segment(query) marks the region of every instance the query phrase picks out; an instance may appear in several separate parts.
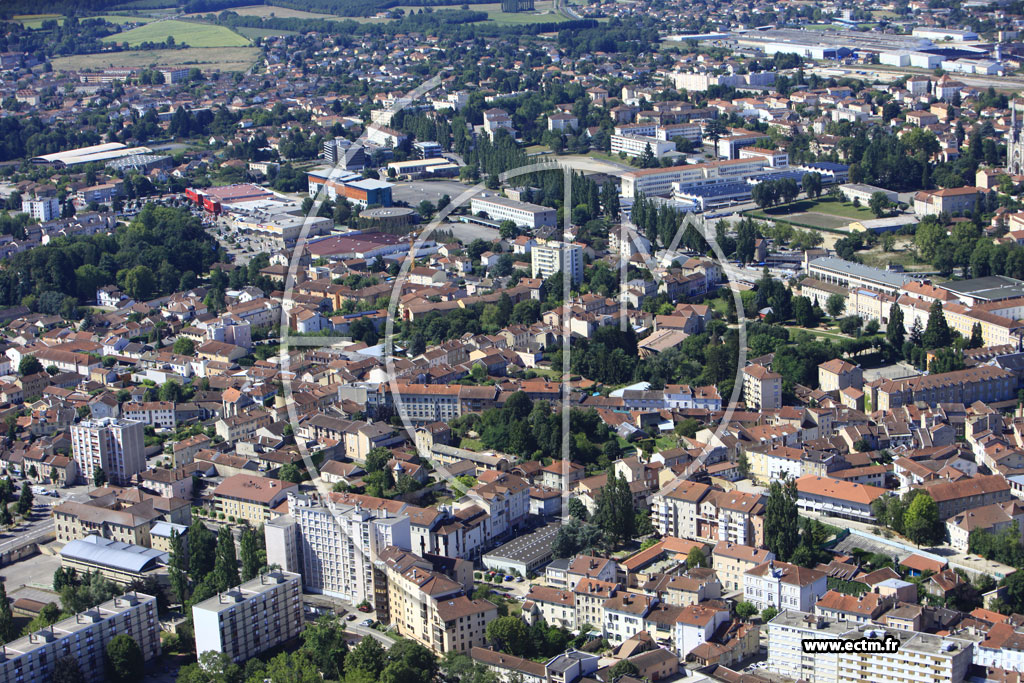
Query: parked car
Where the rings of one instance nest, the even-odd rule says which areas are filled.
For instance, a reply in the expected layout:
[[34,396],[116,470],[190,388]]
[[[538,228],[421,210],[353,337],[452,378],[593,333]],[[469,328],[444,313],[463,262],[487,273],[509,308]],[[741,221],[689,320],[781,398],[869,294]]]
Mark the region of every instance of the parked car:
[[358,616],[354,614],[350,614],[345,618],[349,621],[354,621],[357,617]]
[[364,627],[368,627],[372,626],[373,622],[373,620],[369,619],[365,619],[359,623],[359,625]]

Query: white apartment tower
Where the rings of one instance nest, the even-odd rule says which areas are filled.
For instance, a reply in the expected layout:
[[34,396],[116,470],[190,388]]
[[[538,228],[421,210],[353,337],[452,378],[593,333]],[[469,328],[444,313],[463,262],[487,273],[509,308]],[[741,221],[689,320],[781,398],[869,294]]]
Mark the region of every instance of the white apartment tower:
[[558,272],[566,272],[570,275],[574,284],[581,282],[583,278],[583,254],[582,247],[577,244],[551,241],[534,246],[531,250],[532,277],[547,278]]
[[198,656],[209,650],[227,654],[234,662],[243,662],[297,636],[302,626],[301,577],[294,573],[276,570],[259,576],[193,606],[194,631]]
[[110,483],[120,485],[128,484],[134,475],[146,469],[146,462],[144,450],[144,426],[142,422],[117,418],[105,418],[85,421],[71,427],[73,457],[86,480],[91,482],[97,469],[101,467]]
[[324,594],[357,603],[365,599],[373,603],[380,579],[379,571],[375,577],[374,567],[380,552],[389,545],[409,551],[411,540],[409,515],[391,513],[385,508],[369,509],[357,504],[315,504],[305,495],[289,495],[289,521],[280,516],[264,527],[269,562],[296,563],[285,568],[301,573],[305,589],[309,592]]

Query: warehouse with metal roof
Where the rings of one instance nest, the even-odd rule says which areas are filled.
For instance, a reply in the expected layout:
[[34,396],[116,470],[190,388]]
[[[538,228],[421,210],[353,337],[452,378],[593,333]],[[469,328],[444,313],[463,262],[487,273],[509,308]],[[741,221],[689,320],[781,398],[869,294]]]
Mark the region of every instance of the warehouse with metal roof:
[[68,542],[60,552],[62,566],[75,568],[79,572],[86,573],[97,571],[115,583],[126,585],[137,579],[143,579],[151,572],[167,564],[170,554],[154,549],[120,542],[94,535]]

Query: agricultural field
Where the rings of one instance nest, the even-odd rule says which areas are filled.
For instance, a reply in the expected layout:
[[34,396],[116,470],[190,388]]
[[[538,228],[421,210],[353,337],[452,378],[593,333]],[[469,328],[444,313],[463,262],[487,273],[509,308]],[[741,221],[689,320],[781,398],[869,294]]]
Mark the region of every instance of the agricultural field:
[[52,60],[53,69],[59,71],[99,70],[111,68],[141,68],[161,66],[195,66],[204,70],[217,70],[227,72],[248,70],[259,58],[261,53],[260,49],[252,47],[212,48],[196,48],[105,53],[64,57]]
[[21,23],[25,28],[34,29],[39,29],[45,21],[52,20],[57,20],[59,24],[63,24],[64,19],[63,15],[57,14],[32,14],[30,15],[13,15],[12,20]]
[[155,22],[104,38],[104,42],[125,43],[133,47],[149,42],[160,43],[170,37],[174,38],[175,43],[197,48],[238,47],[250,45],[250,40],[225,27],[189,21],[168,20]]
[[[322,19],[343,19],[334,15],[312,12],[281,7],[270,5],[250,5],[252,6],[236,7],[224,11],[230,11],[242,16],[252,16],[264,18],[274,17],[279,18]],[[204,16],[210,13],[196,13],[184,16],[191,17]]]
[[154,17],[136,15],[108,14],[96,15],[96,16],[105,20],[110,23],[117,24],[131,24],[135,23],[142,24],[146,24],[155,21]]

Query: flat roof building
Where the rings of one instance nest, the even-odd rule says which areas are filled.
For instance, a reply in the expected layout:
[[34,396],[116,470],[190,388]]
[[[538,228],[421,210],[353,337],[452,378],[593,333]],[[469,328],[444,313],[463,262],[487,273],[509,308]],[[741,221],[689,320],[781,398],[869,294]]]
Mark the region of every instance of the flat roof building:
[[476,214],[483,212],[491,219],[498,221],[511,220],[518,226],[527,228],[552,227],[556,225],[557,219],[557,213],[555,209],[526,202],[521,202],[499,196],[475,197],[471,200],[471,213]]
[[552,543],[560,525],[555,522],[527,535],[518,537],[483,555],[483,565],[489,569],[507,573],[514,571],[525,578],[530,573],[535,573],[552,559]]
[[201,657],[207,651],[227,654],[233,662],[243,662],[298,636],[302,623],[301,578],[299,574],[277,570],[259,576],[193,606],[192,610],[197,654]]
[[893,272],[874,268],[835,257],[818,257],[807,264],[808,275],[818,280],[840,285],[850,289],[859,288],[894,295],[913,278],[903,273]]
[[106,669],[106,646],[115,635],[127,634],[138,644],[144,660],[149,661],[160,655],[159,624],[155,597],[134,591],[107,601],[87,610],[5,644],[0,659],[0,681],[7,683],[48,683],[53,680],[54,665],[62,657],[72,657],[77,663],[85,681],[92,683],[108,680]]

